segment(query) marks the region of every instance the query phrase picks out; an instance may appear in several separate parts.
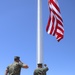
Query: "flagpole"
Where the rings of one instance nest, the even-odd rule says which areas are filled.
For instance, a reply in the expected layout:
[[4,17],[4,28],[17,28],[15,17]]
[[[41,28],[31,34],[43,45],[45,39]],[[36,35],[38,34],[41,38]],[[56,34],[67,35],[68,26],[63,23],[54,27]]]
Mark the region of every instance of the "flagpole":
[[42,34],[43,36],[42,29],[42,0],[38,0],[38,2],[37,6],[38,4],[37,8],[38,6],[37,11],[37,64],[43,64],[43,46],[42,48],[43,41]]

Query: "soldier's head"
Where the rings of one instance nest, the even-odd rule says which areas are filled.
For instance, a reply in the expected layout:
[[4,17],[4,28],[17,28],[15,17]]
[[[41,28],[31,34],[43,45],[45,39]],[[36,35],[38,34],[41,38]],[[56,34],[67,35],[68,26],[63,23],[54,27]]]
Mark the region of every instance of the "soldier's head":
[[36,65],[38,65],[38,68],[42,68],[43,66],[41,63]]
[[14,59],[14,61],[19,62],[20,61],[20,57],[19,56],[15,56]]

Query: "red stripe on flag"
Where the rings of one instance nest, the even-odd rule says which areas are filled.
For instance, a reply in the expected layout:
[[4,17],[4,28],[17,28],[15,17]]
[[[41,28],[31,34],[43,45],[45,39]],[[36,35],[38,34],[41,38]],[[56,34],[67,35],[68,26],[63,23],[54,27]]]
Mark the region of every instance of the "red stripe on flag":
[[52,0],[51,1],[51,2],[54,6],[59,12],[60,14],[60,10],[56,3]]
[[53,10],[51,8],[51,10],[54,14],[55,15],[62,21],[63,21],[60,15]]
[[52,25],[50,33],[51,35],[54,29],[54,23],[55,19],[53,15],[52,18]]
[[47,33],[50,25],[51,17],[49,15],[49,17],[48,23],[46,27],[46,31]]

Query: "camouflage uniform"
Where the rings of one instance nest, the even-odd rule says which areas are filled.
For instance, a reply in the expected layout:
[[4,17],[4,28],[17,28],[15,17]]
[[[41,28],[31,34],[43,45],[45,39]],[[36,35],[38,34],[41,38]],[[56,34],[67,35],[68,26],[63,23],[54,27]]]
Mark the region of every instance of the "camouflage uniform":
[[13,63],[7,67],[9,75],[20,75],[21,67],[24,67],[22,66],[26,64],[15,62]]
[[46,75],[47,70],[48,72],[48,67],[44,67],[46,68],[38,68],[34,71],[34,75]]

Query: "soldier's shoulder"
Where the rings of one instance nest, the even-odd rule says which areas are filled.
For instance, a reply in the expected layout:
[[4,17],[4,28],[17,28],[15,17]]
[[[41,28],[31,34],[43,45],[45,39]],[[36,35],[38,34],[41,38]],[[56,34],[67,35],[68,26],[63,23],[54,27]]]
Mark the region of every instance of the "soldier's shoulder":
[[37,72],[39,69],[37,68],[33,71]]
[[9,69],[10,68],[12,64],[10,64],[5,68]]
[[44,69],[38,68],[34,70],[36,71],[34,72],[42,71]]
[[42,69],[45,71],[48,71],[49,69],[50,68],[46,67]]

